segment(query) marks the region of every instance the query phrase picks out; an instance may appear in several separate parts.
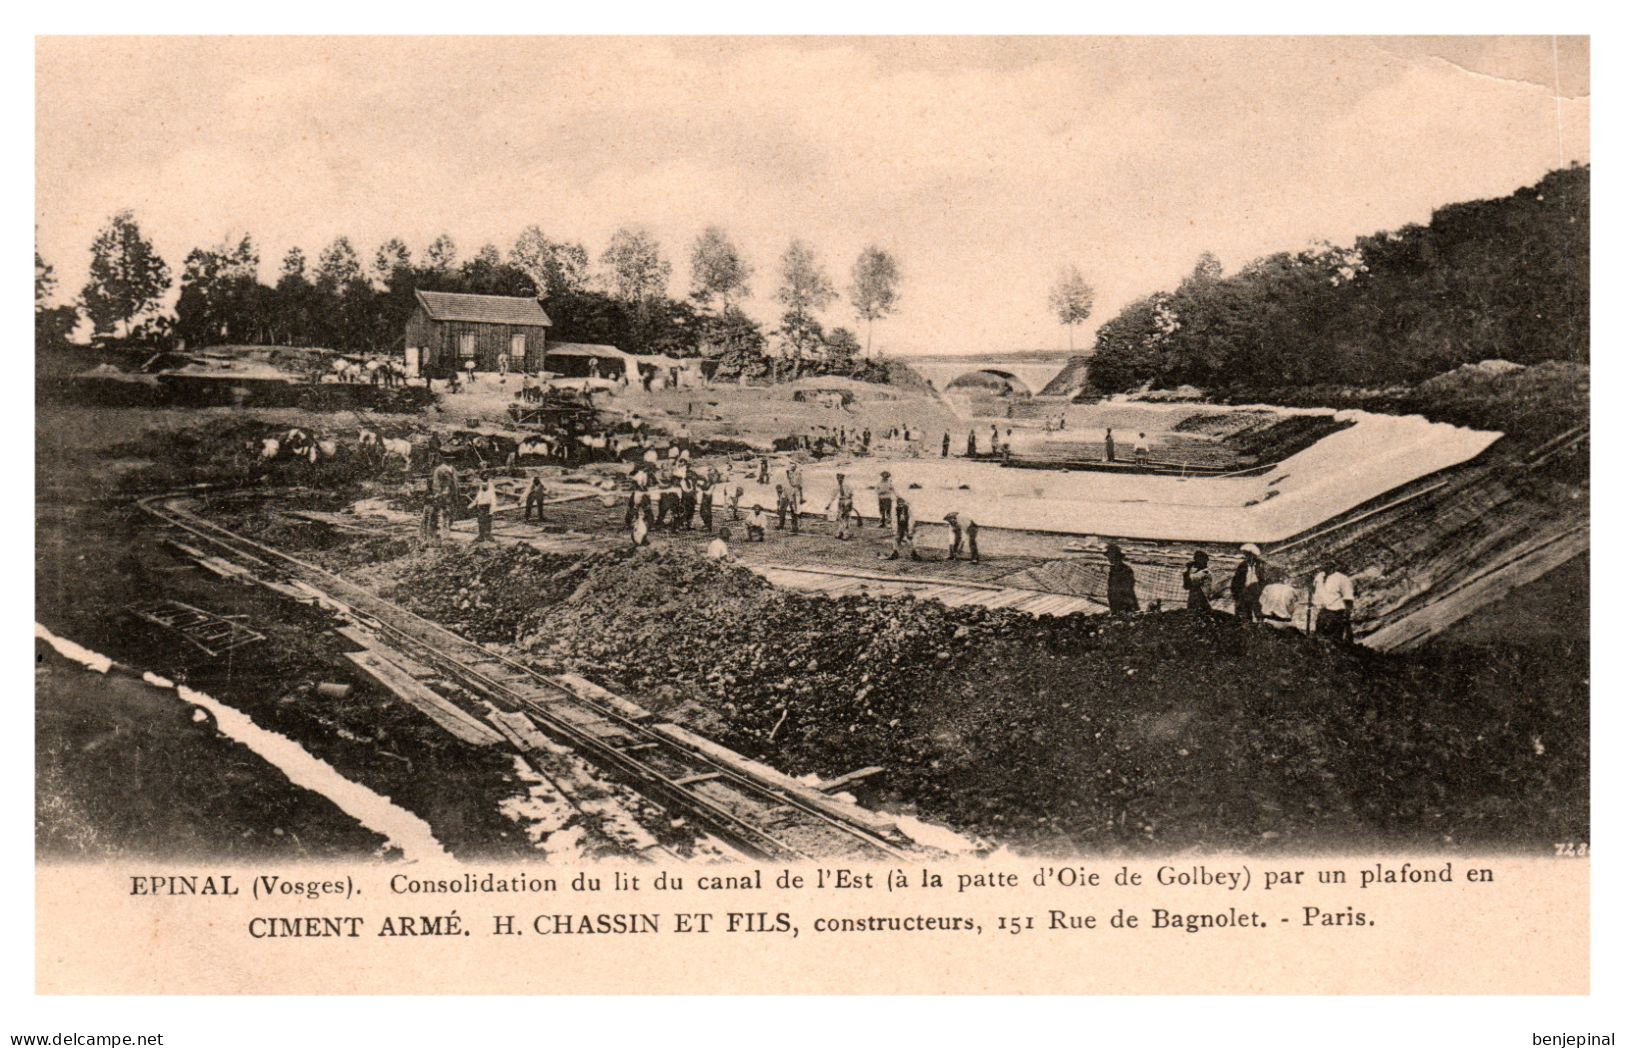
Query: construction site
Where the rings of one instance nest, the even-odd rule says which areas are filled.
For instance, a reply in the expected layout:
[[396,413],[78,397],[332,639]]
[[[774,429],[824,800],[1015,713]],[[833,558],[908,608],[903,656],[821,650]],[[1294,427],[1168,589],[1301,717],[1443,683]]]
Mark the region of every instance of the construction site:
[[[1432,391],[1441,405],[1562,397],[1517,434],[1388,411],[1031,396],[972,413],[929,390],[706,387],[579,397],[565,413],[533,411],[506,378],[404,404],[87,404],[68,395],[41,399],[37,441],[39,849],[60,859],[115,854],[497,859],[897,859],[959,854],[1126,854],[1157,851],[1538,850],[1588,834],[1588,462],[1584,370],[1466,368]],[[1329,562],[1354,582],[1353,644],[1314,635],[1307,607],[1273,625],[1241,621],[1228,584],[1251,544],[1281,582],[1306,595]],[[702,483],[702,501],[633,529],[642,471],[679,463]],[[1211,610],[1190,607],[1187,567],[1198,550],[1209,559]],[[1113,557],[1129,565],[1137,611],[1113,610]],[[436,469],[455,474],[456,509],[434,519]],[[913,511],[906,545],[880,505],[883,491]],[[959,528],[971,524],[971,556],[950,557]],[[489,483],[489,534],[471,505]]]

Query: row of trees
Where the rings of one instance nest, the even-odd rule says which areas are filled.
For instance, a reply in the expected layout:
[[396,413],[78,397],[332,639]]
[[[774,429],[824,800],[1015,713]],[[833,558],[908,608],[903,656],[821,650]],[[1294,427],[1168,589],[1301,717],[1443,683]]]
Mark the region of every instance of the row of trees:
[[875,325],[897,312],[901,279],[899,264],[889,252],[871,245],[859,253],[846,291],[854,316],[869,328],[863,345],[847,327],[824,328],[822,317],[838,297],[833,280],[811,245],[794,239],[779,260],[774,299],[783,309],[777,328],[765,329],[739,305],[750,296],[755,269],[723,229],[707,227],[690,246],[691,289],[686,299],[669,295],[672,265],[648,230],[629,226],[615,232],[594,266],[583,244],[552,239],[534,225],[522,231],[506,254],[490,243],[461,263],[454,240],[442,234],[416,257],[400,239],[390,238],[366,259],[346,236],[337,237],[313,261],[297,246],[282,258],[274,283],[260,282],[261,256],[252,237],[192,251],[184,259],[173,317],[161,311],[173,277],[129,210],[111,217],[92,245],[90,276],[75,305],[49,307],[56,284],[51,268],[36,253],[36,325],[44,345],[65,341],[83,313],[98,338],[160,343],[317,345],[362,353],[398,348],[418,289],[543,298],[554,322],[553,339],[614,344],[633,352],[716,357],[723,375],[792,377],[810,371],[841,374],[863,373]]
[[1589,167],[1575,167],[1550,173],[1537,184],[1504,198],[1448,206],[1435,212],[1429,223],[1359,238],[1351,248],[1322,245],[1308,251],[1270,255],[1226,278],[1212,255],[1205,255],[1177,289],[1142,298],[1100,327],[1088,369],[1089,385],[1106,393],[1186,384],[1223,391],[1267,391],[1329,383],[1365,387],[1414,382],[1460,365],[1494,357],[1528,365],[1550,360],[1586,362],[1589,355]]

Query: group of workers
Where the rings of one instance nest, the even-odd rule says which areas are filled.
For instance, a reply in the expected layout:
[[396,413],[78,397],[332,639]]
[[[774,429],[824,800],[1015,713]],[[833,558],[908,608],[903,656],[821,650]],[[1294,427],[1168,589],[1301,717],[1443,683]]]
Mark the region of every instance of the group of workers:
[[673,531],[713,530],[716,497],[720,493],[726,498],[734,520],[738,518],[738,503],[744,488],[736,486],[732,494],[726,491],[723,477],[714,464],[703,475],[692,465],[688,448],[675,443],[671,448],[672,456],[664,461],[652,447],[632,469],[624,525],[630,530],[634,545],[647,545],[649,533],[656,528],[666,527]]
[[[1236,614],[1242,621],[1261,623],[1279,629],[1296,629],[1301,595],[1281,570],[1267,561],[1256,543],[1241,546],[1242,557],[1231,577],[1229,587]],[[1355,585],[1335,554],[1325,555],[1309,586],[1306,632],[1344,644],[1354,644],[1353,615],[1355,603]],[[1133,570],[1119,545],[1110,542],[1105,548],[1107,563],[1107,605],[1112,614],[1128,614],[1140,611]],[[1219,590],[1206,550],[1196,550],[1182,571],[1181,582],[1187,596],[1186,605],[1190,610],[1209,611]]]
[[[494,538],[492,530],[493,515],[500,506],[500,495],[490,471],[483,472],[473,495],[465,503],[461,495],[457,471],[448,463],[440,460],[427,475],[419,531],[420,539],[426,542],[436,542],[469,508],[475,512],[477,523],[476,542],[491,542]],[[546,487],[539,476],[532,476],[528,485],[522,490],[517,503],[523,508],[524,522],[545,523]]]

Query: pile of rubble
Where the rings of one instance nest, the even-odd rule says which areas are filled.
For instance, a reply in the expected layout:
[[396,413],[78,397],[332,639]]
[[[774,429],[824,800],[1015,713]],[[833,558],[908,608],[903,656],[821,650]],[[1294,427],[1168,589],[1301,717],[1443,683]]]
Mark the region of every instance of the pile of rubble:
[[1097,850],[1336,845],[1355,840],[1424,845],[1511,845],[1586,828],[1586,701],[1584,687],[1508,688],[1506,674],[1537,679],[1550,670],[1468,660],[1454,666],[1384,657],[1184,611],[1124,619],[1081,616],[1053,618],[895,597],[818,598],[777,590],[744,569],[717,565],[683,549],[630,549],[571,560],[522,547],[443,554],[418,564],[396,596],[477,637],[517,641],[539,663],[578,671],[791,773],[837,774],[872,764],[884,767],[871,800],[910,808],[960,828],[1026,847]]

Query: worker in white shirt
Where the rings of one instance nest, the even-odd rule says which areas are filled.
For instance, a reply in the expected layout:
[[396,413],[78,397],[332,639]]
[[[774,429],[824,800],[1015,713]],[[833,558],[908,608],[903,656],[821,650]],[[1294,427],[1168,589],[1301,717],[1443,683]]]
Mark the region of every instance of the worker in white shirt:
[[1299,594],[1293,586],[1284,582],[1272,582],[1265,585],[1259,595],[1259,621],[1274,628],[1287,630],[1296,629],[1295,618]]
[[1355,600],[1354,584],[1349,576],[1342,572],[1335,557],[1327,557],[1323,562],[1321,571],[1315,576],[1312,591],[1311,611],[1315,617],[1313,632],[1318,636],[1326,637],[1339,643],[1353,644],[1352,616]]
[[734,558],[728,546],[728,541],[731,537],[731,530],[725,526],[719,530],[718,536],[709,543],[707,549],[707,557],[711,560],[725,563],[732,562]]
[[478,532],[476,542],[492,541],[492,516],[497,506],[497,495],[494,482],[487,476],[469,505],[476,510],[478,521]]

